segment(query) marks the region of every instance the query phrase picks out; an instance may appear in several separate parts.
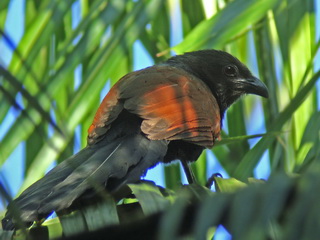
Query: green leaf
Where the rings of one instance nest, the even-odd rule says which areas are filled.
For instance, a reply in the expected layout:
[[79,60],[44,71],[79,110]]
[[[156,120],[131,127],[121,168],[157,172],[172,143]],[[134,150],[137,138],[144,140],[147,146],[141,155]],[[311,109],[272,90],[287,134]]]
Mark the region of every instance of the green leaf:
[[247,186],[248,185],[234,178],[225,179],[220,177],[214,177],[214,180],[216,191],[221,192],[225,192],[230,193],[238,190],[243,188]]
[[210,239],[213,237],[211,236],[207,236],[208,234],[208,230],[209,230],[211,226],[218,226],[219,222],[219,221],[223,216],[225,209],[230,203],[231,198],[226,195],[214,195],[216,196],[211,196],[204,199],[203,203],[201,205],[195,220],[196,225],[195,228],[195,239]]
[[[320,183],[319,177],[314,174],[309,175],[304,177],[298,182],[296,189],[296,196],[291,202],[292,206],[292,210],[288,214],[287,227],[285,230],[285,234],[287,239],[291,239],[296,237],[300,239],[307,239],[303,237],[304,233],[304,229],[315,225],[308,221],[302,221],[302,219],[311,219],[311,213],[315,210],[315,212],[320,212],[311,206],[317,205],[317,201],[320,195],[319,195],[318,191],[313,190],[318,187]],[[309,206],[308,210],[306,210],[306,206]],[[311,225],[305,225],[311,223]],[[299,226],[301,227],[294,227]]]
[[[182,184],[181,181],[181,177],[180,164],[172,164],[170,165],[164,166],[165,178],[165,182],[166,188],[172,189],[175,190]],[[184,174],[183,172],[182,174]]]
[[177,239],[178,233],[179,225],[183,216],[183,213],[187,205],[188,201],[187,197],[179,197],[173,205],[168,208],[161,220],[159,228],[159,240],[173,239]]
[[48,228],[49,234],[49,239],[56,239],[62,236],[63,232],[63,231],[59,218],[56,217],[48,220],[43,223],[43,226],[46,226]]
[[196,25],[205,19],[205,15],[203,2],[199,1],[196,1],[182,0],[181,3],[182,22],[183,30],[183,35],[186,36],[189,32],[193,30]]
[[[78,32],[85,31],[86,28],[89,28],[89,24],[95,22],[82,38],[74,48],[72,40],[76,35],[72,35],[68,41],[68,45],[64,46],[61,51],[61,55],[57,60],[55,68],[55,73],[49,76],[47,82],[46,89],[49,89],[52,95],[59,93],[66,83],[65,79],[73,79],[71,76],[75,67],[82,62],[81,60],[85,54],[89,54],[94,50],[94,46],[99,45],[99,39],[92,36],[98,36],[102,34],[106,25],[100,25],[98,20],[100,16],[106,13],[108,17],[105,23],[107,24],[111,23],[117,19],[117,14],[120,14],[124,7],[120,4],[115,4],[115,6],[111,3],[107,5],[111,7],[105,8],[104,4],[100,2],[101,6],[98,8],[101,12],[98,14],[93,14],[92,19],[83,20],[83,23],[79,25],[75,31]],[[28,107],[25,110],[31,119],[29,120],[22,116],[20,116],[11,128],[11,129],[4,138],[2,144],[0,144],[0,166],[18,144],[29,136],[35,129],[36,125],[42,120],[41,116]],[[45,89],[41,89],[44,90],[37,95],[34,101],[41,103],[42,106],[47,112],[50,107],[52,107]],[[66,136],[66,141],[70,140],[70,136]],[[90,10],[97,13],[97,9]],[[79,121],[75,121],[76,126]],[[82,51],[82,49],[86,49],[86,51]],[[97,85],[95,89],[98,91]],[[85,47],[90,46],[92,47]]]
[[[10,85],[13,90],[14,88],[17,92],[21,92],[22,96],[28,101],[28,106],[30,106],[35,109],[38,113],[42,115],[43,119],[47,121],[49,123],[54,127],[56,131],[60,132],[62,135],[62,132],[51,117],[42,107],[37,101],[37,99],[30,95],[30,93],[24,89],[23,85],[19,82],[19,80],[15,78],[12,74],[1,66],[0,67],[0,75],[4,77]],[[31,116],[30,119],[32,119]],[[29,113],[24,113],[27,114]]]
[[105,200],[101,203],[87,207],[82,211],[86,222],[87,227],[89,231],[93,231],[100,228],[111,225],[118,224],[119,224],[119,218],[117,212],[116,204],[114,200],[110,197],[106,198],[103,199]]
[[166,199],[162,194],[158,187],[150,184],[144,183],[140,184],[128,184],[136,198],[138,199],[141,206],[144,214],[147,215],[153,214],[165,209],[170,205],[170,200]]
[[2,29],[3,31],[5,23],[5,22],[7,15],[8,8],[10,0],[4,0],[0,2],[0,34],[3,35]]
[[198,183],[202,185],[206,185],[205,184],[207,180],[207,162],[206,151],[203,151],[201,155],[199,157],[196,162],[191,164],[191,168],[193,171],[195,175],[195,177]]
[[68,215],[63,216],[59,218],[62,226],[63,232],[65,236],[69,236],[74,235],[78,233],[84,232],[88,230],[88,228],[86,224],[85,218],[80,211],[75,211]]
[[[38,14],[36,18],[32,23],[32,25],[28,26],[19,44],[15,54],[14,54],[9,67],[9,71],[19,79],[25,79],[26,74],[29,73],[33,76],[29,78],[30,82],[25,82],[26,86],[27,85],[31,84],[32,88],[35,89],[39,88],[39,81],[35,78],[34,73],[30,70],[31,64],[35,58],[39,55],[39,52],[44,45],[47,44],[52,36],[52,31],[59,26],[62,19],[64,15],[69,9],[74,0],[69,0],[65,1],[51,1],[46,3],[42,10],[41,14]],[[4,100],[0,94],[0,101],[5,103],[0,105],[0,113],[7,112],[10,106],[6,104],[3,100]],[[15,96],[17,92],[10,90],[11,94]],[[5,115],[0,115],[0,123],[3,119],[1,118]],[[9,86],[5,83],[4,86],[6,88]]]
[[240,34],[247,30],[250,26],[259,20],[279,1],[275,0],[236,0],[226,5],[226,7],[211,18],[200,23],[188,34],[182,42],[172,49],[178,53],[182,53],[188,51],[210,48],[221,48],[226,43],[230,41],[235,36]]
[[267,132],[269,133],[261,134],[247,135],[231,137],[225,137],[215,143],[215,146],[231,144],[250,139],[259,138],[265,136],[275,136],[279,134],[281,132]]

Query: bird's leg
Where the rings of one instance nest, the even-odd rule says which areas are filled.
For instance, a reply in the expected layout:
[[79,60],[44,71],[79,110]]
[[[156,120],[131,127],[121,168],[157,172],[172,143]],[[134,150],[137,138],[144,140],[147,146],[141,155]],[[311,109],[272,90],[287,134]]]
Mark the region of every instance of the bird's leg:
[[188,184],[196,183],[196,180],[193,172],[190,166],[187,161],[181,160],[182,165],[188,181],[190,183]]

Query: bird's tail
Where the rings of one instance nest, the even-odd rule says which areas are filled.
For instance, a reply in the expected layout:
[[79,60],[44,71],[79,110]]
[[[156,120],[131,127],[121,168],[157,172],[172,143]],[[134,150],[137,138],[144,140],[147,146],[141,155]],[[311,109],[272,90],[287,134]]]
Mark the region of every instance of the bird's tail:
[[[15,223],[20,222],[26,223],[40,220],[47,217],[54,211],[58,211],[69,208],[75,200],[84,195],[88,190],[106,188],[111,191],[126,183],[130,183],[138,181],[148,168],[152,167],[162,160],[167,150],[167,142],[163,140],[155,141],[151,141],[140,132],[136,132],[122,136],[116,135],[112,137],[107,137],[95,145],[88,146],[76,154],[66,160],[53,169],[46,175],[28,188],[17,198],[9,204],[7,213],[5,217],[2,221],[3,229],[8,230],[15,228]],[[18,220],[12,216],[18,216]]]

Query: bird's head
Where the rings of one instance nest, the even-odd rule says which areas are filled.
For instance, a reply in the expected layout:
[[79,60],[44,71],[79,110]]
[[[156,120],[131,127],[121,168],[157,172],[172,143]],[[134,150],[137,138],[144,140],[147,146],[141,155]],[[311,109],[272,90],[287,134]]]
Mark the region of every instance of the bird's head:
[[222,114],[223,115],[226,109],[240,97],[245,94],[255,94],[267,98],[268,96],[268,90],[265,84],[253,75],[247,67],[236,58],[229,54],[223,51],[213,50],[202,50],[200,51],[190,52],[183,55],[179,55],[172,58],[166,62],[182,69],[196,76],[206,83],[217,100]]

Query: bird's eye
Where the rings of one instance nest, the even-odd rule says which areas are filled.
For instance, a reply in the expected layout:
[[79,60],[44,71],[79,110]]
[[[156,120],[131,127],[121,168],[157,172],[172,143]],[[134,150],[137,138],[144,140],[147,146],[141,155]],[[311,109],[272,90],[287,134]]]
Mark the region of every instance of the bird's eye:
[[233,77],[237,76],[238,70],[238,68],[234,65],[229,65],[224,68],[224,72],[227,76],[232,77]]

